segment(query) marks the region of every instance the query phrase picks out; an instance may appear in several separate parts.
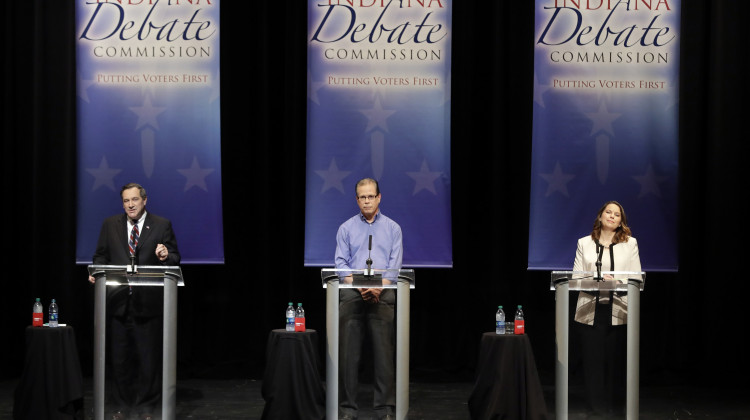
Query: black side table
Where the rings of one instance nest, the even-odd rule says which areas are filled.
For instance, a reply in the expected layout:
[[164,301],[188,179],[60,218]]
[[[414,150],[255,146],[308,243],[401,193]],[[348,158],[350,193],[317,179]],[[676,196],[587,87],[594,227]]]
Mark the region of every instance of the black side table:
[[500,335],[488,331],[482,336],[475,383],[468,402],[471,419],[490,419],[545,420],[548,416],[544,396],[530,342],[527,335]]
[[26,327],[26,351],[24,368],[21,379],[15,391],[13,413],[14,420],[83,419],[83,393],[82,376],[74,330],[72,326],[48,327],[30,327]]
[[325,391],[320,374],[321,363],[318,353],[318,342],[317,331],[309,329],[305,332],[288,332],[282,329],[270,331],[267,345],[266,358],[266,365],[261,392],[265,402],[262,419],[266,420],[285,419],[311,419],[320,420],[325,418]]

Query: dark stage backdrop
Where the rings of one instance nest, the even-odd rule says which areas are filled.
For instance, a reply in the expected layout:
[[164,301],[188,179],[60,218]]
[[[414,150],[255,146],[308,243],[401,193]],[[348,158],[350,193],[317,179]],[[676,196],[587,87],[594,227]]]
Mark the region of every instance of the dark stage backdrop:
[[[231,2],[222,3],[222,164],[224,180],[225,265],[184,265],[187,286],[179,291],[179,376],[192,378],[261,377],[268,330],[281,327],[286,301],[304,302],[310,327],[324,332],[324,295],[317,268],[303,268],[305,189],[306,57],[306,2]],[[453,269],[419,269],[412,299],[412,379],[416,381],[472,380],[481,333],[492,329],[495,306],[524,304],[528,330],[545,384],[554,382],[554,300],[548,286],[548,272],[526,271],[533,74],[533,1],[463,2],[454,4],[452,92]],[[679,273],[650,273],[642,300],[642,382],[667,383],[684,380],[722,385],[740,384],[740,372],[748,372],[748,359],[738,341],[747,330],[742,311],[745,207],[738,202],[746,187],[746,161],[736,148],[746,136],[739,112],[747,109],[739,63],[743,56],[740,1],[692,0],[683,4],[680,106],[680,160]],[[24,327],[29,324],[33,297],[59,300],[61,321],[75,326],[85,375],[91,372],[93,289],[86,281],[86,267],[74,265],[76,209],[75,38],[73,2],[30,0],[2,2],[2,198],[1,254],[0,378],[18,378],[23,358]],[[597,208],[579,216],[590,220]],[[640,221],[631,220],[636,237]]]

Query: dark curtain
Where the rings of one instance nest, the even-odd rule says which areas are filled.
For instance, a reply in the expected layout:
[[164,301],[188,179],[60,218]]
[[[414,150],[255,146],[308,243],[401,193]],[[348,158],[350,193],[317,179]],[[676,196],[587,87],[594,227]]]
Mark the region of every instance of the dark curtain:
[[[261,378],[269,329],[280,328],[287,301],[304,302],[309,327],[324,332],[325,304],[318,269],[302,267],[305,205],[306,67],[306,2],[230,2],[222,3],[222,143],[226,264],[183,266],[187,287],[179,289],[178,365],[180,377]],[[554,303],[547,272],[527,271],[531,120],[533,77],[533,1],[453,2],[452,125],[454,269],[417,269],[417,286],[412,295],[412,379],[431,381],[471,380],[475,369],[481,332],[491,331],[495,305],[524,305],[529,333],[543,382],[551,385],[554,371]],[[642,299],[642,382],[657,384],[690,381],[736,385],[749,364],[736,343],[742,333],[742,266],[746,176],[739,144],[748,137],[740,127],[744,83],[739,74],[742,2],[693,0],[682,2],[680,117],[680,214],[680,270],[675,273],[649,273]],[[74,264],[75,225],[76,197],[76,113],[74,1],[27,0],[3,2],[2,29],[2,246],[2,303],[8,305],[0,318],[0,379],[18,377],[23,358],[23,332],[30,319],[33,297],[60,301],[61,321],[76,327],[84,374],[91,372],[93,290],[86,281],[86,268]],[[648,252],[659,252],[657,243]]]

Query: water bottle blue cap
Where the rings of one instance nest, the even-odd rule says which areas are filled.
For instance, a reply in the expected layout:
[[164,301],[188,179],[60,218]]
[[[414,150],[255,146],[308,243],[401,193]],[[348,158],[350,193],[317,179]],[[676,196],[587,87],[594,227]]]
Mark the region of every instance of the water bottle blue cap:
[[36,298],[36,301],[39,302],[40,300],[40,298]]
[[521,307],[522,309],[522,305],[521,305],[516,306],[520,309]]
[[302,306],[302,303],[298,303],[298,306]]
[[53,298],[51,302],[54,303],[57,301],[54,299]]
[[292,306],[293,304],[293,302],[288,302],[288,305]]
[[498,308],[501,309],[504,307],[501,305],[499,305]]

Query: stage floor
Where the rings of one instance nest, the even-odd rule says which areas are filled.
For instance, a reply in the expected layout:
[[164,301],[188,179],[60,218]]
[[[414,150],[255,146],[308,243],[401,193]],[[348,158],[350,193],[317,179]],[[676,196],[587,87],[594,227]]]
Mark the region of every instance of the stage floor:
[[[677,386],[641,388],[641,419],[668,420],[750,420],[750,393],[746,390],[696,389]],[[260,419],[265,404],[261,396],[261,380],[178,380],[177,409],[177,419],[219,420]],[[410,387],[410,420],[469,420],[467,401],[472,389],[472,383],[427,383],[413,382]],[[13,395],[18,380],[0,381],[0,419],[12,419]],[[371,386],[363,385],[360,394],[360,420],[373,419],[373,413],[366,407],[371,405]],[[586,418],[578,402],[577,391],[571,388],[569,420],[582,420]],[[85,420],[91,419],[92,404],[91,378],[85,380],[86,393],[84,399]],[[550,420],[554,420],[554,388],[544,387],[545,396]]]

